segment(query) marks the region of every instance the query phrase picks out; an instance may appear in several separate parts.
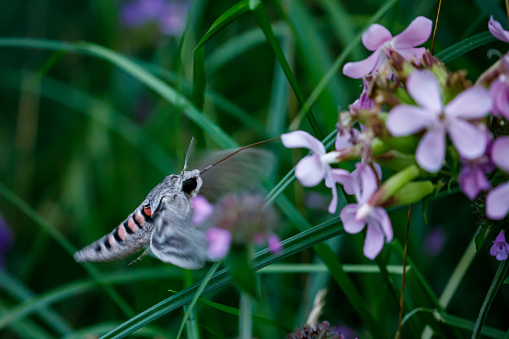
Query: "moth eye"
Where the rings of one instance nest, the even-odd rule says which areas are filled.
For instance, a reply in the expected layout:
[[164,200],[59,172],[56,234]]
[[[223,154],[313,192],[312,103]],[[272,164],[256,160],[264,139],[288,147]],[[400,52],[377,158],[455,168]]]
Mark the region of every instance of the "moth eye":
[[190,195],[196,188],[197,186],[197,182],[196,178],[192,178],[188,179],[183,182],[182,189],[185,193]]
[[147,204],[143,205],[143,211],[142,211],[145,216],[150,217],[152,214],[151,207],[150,209],[150,204]]

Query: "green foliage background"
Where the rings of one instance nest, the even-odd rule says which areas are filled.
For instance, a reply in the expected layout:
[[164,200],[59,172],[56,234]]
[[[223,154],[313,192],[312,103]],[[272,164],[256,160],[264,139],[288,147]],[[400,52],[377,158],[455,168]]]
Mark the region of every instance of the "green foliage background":
[[[155,25],[135,29],[123,27],[118,19],[122,1],[97,0],[74,2],[55,0],[0,2],[0,103],[0,211],[15,234],[13,245],[4,255],[0,275],[0,338],[25,338],[80,337],[105,334],[137,314],[136,318],[110,335],[122,335],[152,319],[145,310],[204,277],[208,269],[190,273],[149,258],[130,268],[127,260],[105,264],[79,265],[71,254],[116,227],[164,176],[181,170],[190,138],[196,137],[199,150],[214,150],[252,143],[285,133],[294,119],[310,107],[317,126],[325,137],[334,131],[338,111],[346,109],[361,93],[361,81],[345,78],[341,72],[344,62],[360,60],[369,55],[360,43],[360,34],[374,21],[387,27],[394,35],[402,31],[417,15],[435,19],[438,1],[278,1],[193,1],[183,39],[161,35]],[[288,242],[279,258],[263,252],[256,259],[255,268],[270,264],[258,277],[260,289],[253,311],[266,319],[253,318],[256,338],[278,338],[305,322],[317,290],[329,288],[322,320],[353,328],[359,338],[390,338],[396,334],[402,257],[407,208],[390,211],[396,239],[374,263],[362,257],[363,234],[345,236],[336,217],[325,212],[330,193],[322,186],[304,190],[289,172],[305,152],[286,150],[276,141],[266,147],[277,154],[278,170],[271,179],[274,197],[282,217],[279,235]],[[470,202],[451,185],[453,189],[431,199],[425,216],[421,205],[413,205],[409,246],[410,268],[407,278],[405,314],[415,312],[404,325],[403,338],[418,338],[429,324],[438,338],[468,338],[499,263],[488,254],[494,234],[489,234],[484,247],[473,256],[472,240],[480,221]],[[486,31],[489,14],[506,25],[505,8],[496,1],[444,1],[433,53],[441,52],[451,70],[466,69],[472,81],[496,60],[486,57],[490,48],[505,53],[508,45],[493,41],[489,34],[481,35],[474,50],[462,50],[466,39]],[[219,304],[197,303],[195,317],[187,324],[198,329],[202,338],[238,337],[238,316],[224,311],[238,312],[239,294],[223,274],[210,279],[204,298]],[[188,290],[156,309],[156,320],[136,332],[135,336],[174,338],[181,324],[183,313],[181,305],[190,302],[196,290]],[[506,338],[509,295],[505,284],[496,298],[486,321],[489,337]],[[439,226],[446,234],[444,249],[434,255],[426,250],[426,236]],[[313,194],[320,203],[312,209],[304,201]],[[312,132],[308,119],[292,126]],[[282,72],[286,62],[295,78]],[[276,58],[279,44],[284,54]],[[205,88],[203,107],[200,88]],[[272,31],[279,43],[269,39]],[[194,49],[201,40],[203,48]],[[382,273],[365,271],[382,269]],[[290,180],[282,180],[288,172]]]

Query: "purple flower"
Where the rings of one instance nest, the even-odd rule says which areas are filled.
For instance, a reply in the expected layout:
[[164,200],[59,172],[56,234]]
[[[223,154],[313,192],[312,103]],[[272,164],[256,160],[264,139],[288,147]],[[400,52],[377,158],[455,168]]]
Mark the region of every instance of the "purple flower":
[[122,23],[128,27],[138,27],[146,24],[152,22],[158,23],[160,31],[165,35],[178,36],[183,33],[190,4],[187,0],[172,1],[158,0],[135,0],[127,3],[122,7],[120,15]]
[[397,106],[392,109],[386,121],[387,130],[394,136],[406,136],[427,129],[417,148],[416,155],[417,163],[425,170],[432,173],[437,172],[441,168],[445,158],[446,142],[446,132],[461,156],[467,159],[474,159],[479,157],[484,153],[487,143],[483,131],[467,120],[483,118],[491,110],[492,103],[488,91],[484,88],[478,86],[470,87],[458,95],[444,107],[438,83],[434,75],[428,71],[420,71],[416,70],[407,78],[407,89],[410,95],[421,107],[403,104]]
[[377,72],[381,65],[387,61],[392,51],[399,53],[405,60],[410,60],[412,57],[421,58],[425,51],[425,47],[417,48],[414,47],[427,41],[431,33],[432,25],[432,21],[424,17],[420,16],[411,22],[409,26],[401,33],[393,38],[391,34],[386,28],[378,24],[374,24],[369,27],[367,31],[363,33],[362,38],[363,45],[369,50],[374,52],[371,56],[364,60],[357,62],[351,62],[344,65],[343,72],[346,76],[353,78],[360,78],[373,72]]
[[505,261],[508,257],[509,251],[509,244],[505,242],[505,240],[504,231],[501,231],[497,237],[495,241],[493,241],[493,244],[490,250],[490,255],[495,256],[497,260],[501,261]]
[[222,259],[225,257],[229,250],[232,238],[232,236],[230,232],[224,229],[218,228],[212,228],[207,230],[205,234],[206,239],[209,244],[209,247],[207,253],[209,258],[214,261]]
[[296,131],[281,135],[281,140],[284,146],[288,148],[306,148],[314,152],[300,160],[295,169],[295,173],[296,177],[303,186],[308,187],[315,186],[324,179],[326,187],[331,188],[332,194],[332,199],[328,209],[329,213],[335,213],[337,206],[337,193],[336,182],[332,176],[340,176],[349,172],[344,170],[331,168],[330,164],[336,161],[337,155],[333,152],[327,153],[323,144],[318,140],[305,131]]
[[353,191],[357,199],[358,204],[349,204],[344,207],[340,213],[340,217],[343,223],[345,231],[352,234],[356,234],[363,230],[367,223],[367,233],[363,251],[365,256],[370,259],[374,259],[379,254],[383,247],[384,243],[392,241],[393,236],[393,232],[390,220],[386,211],[380,207],[370,205],[369,200],[373,195],[377,188],[377,178],[370,166],[363,164],[357,168],[359,169],[357,177],[352,177],[350,182],[345,185],[345,190]]
[[145,24],[150,21],[157,20],[160,15],[166,6],[166,2],[163,0],[139,0],[135,1],[131,1],[127,3],[122,7],[121,12],[121,19],[124,25],[130,27],[137,27]]
[[268,246],[270,251],[275,254],[280,253],[282,250],[282,245],[279,238],[276,234],[273,234],[269,236],[268,241]]
[[503,29],[501,24],[497,21],[493,19],[493,16],[490,16],[490,18],[488,26],[489,30],[493,36],[494,36],[498,39],[504,42],[509,42],[509,32]]
[[12,244],[13,240],[13,235],[11,230],[9,226],[5,220],[3,218],[1,214],[0,216],[0,268],[3,264],[3,255]]
[[446,234],[444,228],[439,226],[432,229],[427,235],[424,242],[424,246],[425,250],[429,255],[434,256],[438,255],[442,250],[444,246],[446,239]]
[[160,13],[159,20],[159,24],[160,30],[163,34],[171,36],[180,36],[184,31],[187,18],[188,10],[189,12],[190,3],[186,1],[181,1],[179,2],[174,2],[168,3],[164,10]]
[[[486,214],[490,219],[497,220],[503,219],[509,211],[509,181],[496,187],[488,193],[486,200]],[[509,137],[504,136],[496,139],[492,145],[491,154],[492,160],[495,165],[509,174]]]
[[206,198],[200,195],[197,195],[191,199],[190,203],[193,210],[192,221],[194,225],[198,226],[204,223],[207,218],[212,214],[214,209],[212,205],[208,202]]

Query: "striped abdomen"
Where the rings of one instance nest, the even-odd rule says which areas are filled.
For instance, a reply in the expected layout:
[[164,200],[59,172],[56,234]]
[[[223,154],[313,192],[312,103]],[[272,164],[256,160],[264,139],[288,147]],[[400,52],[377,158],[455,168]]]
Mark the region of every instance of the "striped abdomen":
[[153,228],[153,222],[151,210],[140,205],[128,218],[110,233],[75,253],[74,257],[77,262],[94,261],[110,261],[122,258],[146,248],[150,245],[150,239]]

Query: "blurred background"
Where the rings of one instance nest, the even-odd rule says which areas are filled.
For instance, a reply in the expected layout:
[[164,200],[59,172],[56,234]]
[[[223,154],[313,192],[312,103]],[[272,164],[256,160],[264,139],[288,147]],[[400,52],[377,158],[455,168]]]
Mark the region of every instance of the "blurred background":
[[[106,332],[139,313],[203,277],[206,269],[190,273],[148,257],[131,268],[128,260],[92,265],[100,276],[110,279],[110,287],[100,286],[83,266],[75,262],[71,254],[112,230],[140,204],[148,192],[167,175],[181,170],[189,142],[194,135],[198,150],[216,150],[224,147],[168,96],[149,88],[142,77],[127,73],[119,61],[109,61],[93,52],[87,42],[122,55],[135,65],[162,80],[184,99],[191,100],[193,79],[193,49],[217,18],[238,2],[230,0],[198,1],[173,0],[91,1],[30,0],[0,2],[0,215],[0,338],[48,338],[72,335],[91,338]],[[242,15],[207,42],[204,48],[207,85],[203,114],[241,146],[283,134],[301,109],[271,49],[252,14]],[[369,56],[357,37],[385,2],[373,0],[349,1],[318,0],[264,1],[266,12],[305,99],[309,96],[328,71],[334,74],[311,108],[324,136],[334,131],[338,111],[346,109],[361,93],[361,82],[341,75],[342,64]],[[409,254],[438,298],[480,224],[469,200],[459,193],[444,198],[432,199],[426,211],[427,221],[421,205],[413,205]],[[322,319],[342,328],[351,337],[367,338],[364,325],[327,271],[309,274],[260,274],[261,296],[254,311],[291,329],[304,323],[318,289],[329,287]],[[508,26],[502,1],[444,1],[434,48],[434,54],[475,34],[486,31],[490,14]],[[474,321],[499,263],[487,254],[491,243],[487,243],[471,264],[447,308],[448,313]],[[397,307],[389,301],[377,274],[351,274],[352,280],[382,323],[394,334],[397,324]],[[326,210],[331,193],[322,185],[306,190],[297,183],[284,192],[311,225],[316,225],[331,218]],[[435,20],[438,1],[400,1],[394,1],[377,21],[397,35],[419,14]],[[466,69],[472,82],[508,48],[504,43],[489,43],[447,63],[450,70]],[[199,304],[197,312],[201,338],[237,337],[237,317]],[[373,264],[362,255],[363,235],[337,237],[328,241],[344,264]],[[136,335],[173,338],[183,317],[180,310],[164,316]],[[274,186],[306,152],[286,150],[276,140],[266,147],[277,155],[278,169],[271,179]],[[487,325],[506,330],[509,293],[503,286],[488,317]],[[231,284],[206,298],[238,308],[238,294]],[[404,244],[407,208],[390,211],[396,238]],[[285,337],[285,329],[257,323],[254,334],[261,338]],[[289,263],[319,263],[310,248],[284,260]],[[299,232],[283,217],[278,232],[282,240]],[[13,311],[23,311],[29,304],[33,311],[5,325]],[[334,69],[335,60],[353,43],[351,53]],[[419,306],[419,297],[410,284],[406,294]],[[36,304],[46,295],[54,296],[49,304]],[[305,118],[298,128],[312,131]],[[455,336],[468,337],[468,331],[455,330]],[[395,274],[394,281],[399,286],[400,275]]]

